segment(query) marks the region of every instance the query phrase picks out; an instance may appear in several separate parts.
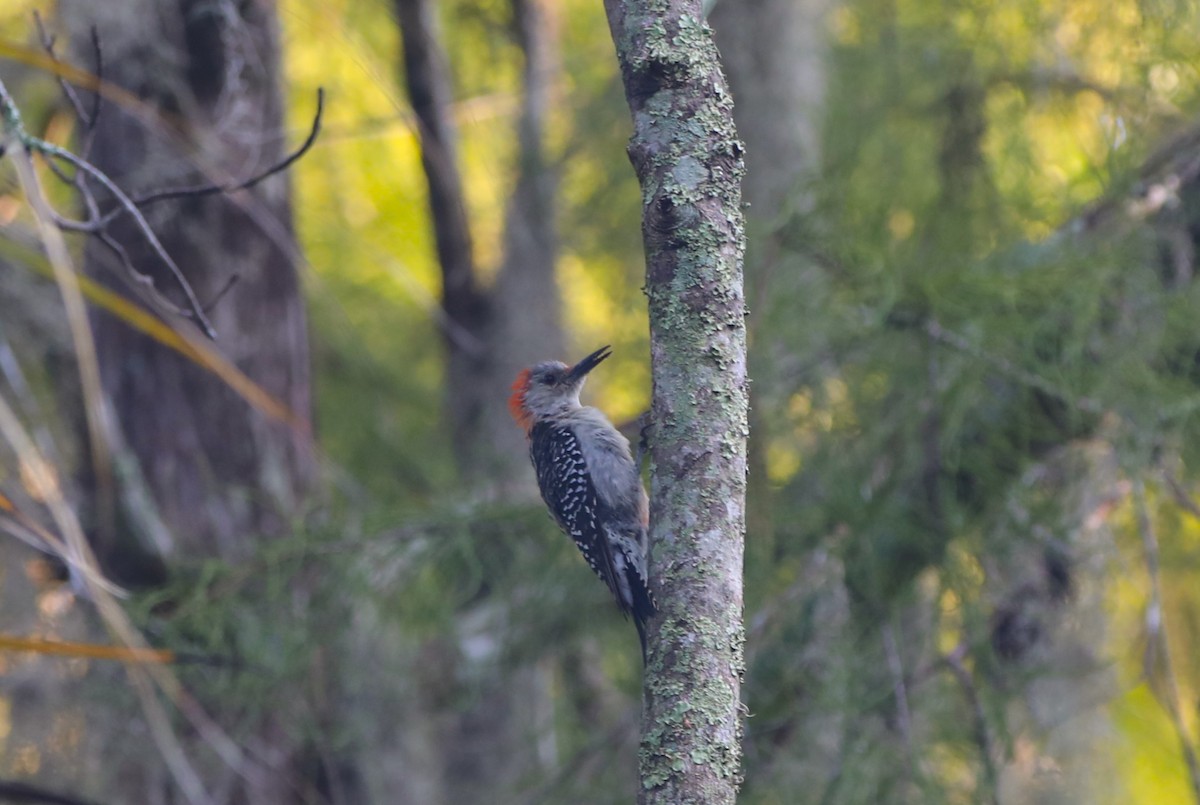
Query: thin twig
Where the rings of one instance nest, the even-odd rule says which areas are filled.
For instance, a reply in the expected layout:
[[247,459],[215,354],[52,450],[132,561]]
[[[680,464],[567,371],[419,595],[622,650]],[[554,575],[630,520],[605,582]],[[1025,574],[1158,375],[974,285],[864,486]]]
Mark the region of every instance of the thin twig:
[[212,340],[216,340],[217,334],[204,312],[192,288],[178,265],[168,253],[141,212],[133,202],[108,176],[85,160],[60,147],[31,137],[25,146],[40,152],[47,156],[63,160],[88,174],[113,195],[117,202],[134,220],[138,228],[161,262],[167,267],[186,297],[193,318],[204,333]]
[[[228,184],[209,183],[201,185],[163,190],[129,198],[130,202],[138,209],[156,202],[176,198],[193,197],[232,192],[253,187],[269,177],[287,169],[311,149],[320,133],[324,106],[324,88],[317,88],[317,107],[309,133],[301,145],[285,157],[259,173],[240,181]],[[130,212],[128,205],[118,204],[117,208],[101,216],[96,210],[94,198],[81,186],[80,191],[89,207],[90,217],[85,222],[60,218],[56,221],[63,228],[97,235],[108,248],[113,251],[131,276],[141,284],[156,290],[153,279],[146,274],[137,270],[125,251],[104,231],[121,214]],[[197,304],[195,309],[202,315],[210,312],[241,278],[233,274],[206,305]],[[160,296],[159,302],[166,302],[168,309],[175,314],[190,317],[194,314],[168,302]],[[189,293],[189,302],[194,301]]]
[[[195,294],[179,267],[166,251],[145,218],[132,201],[107,175],[87,161],[60,147],[30,135],[23,127],[18,108],[3,82],[0,80],[0,113],[3,117],[6,144],[11,146],[14,139],[28,153],[37,152],[44,156],[64,161],[91,177],[111,193],[117,201],[134,220],[138,228],[157,256],[169,269],[188,300],[191,316],[210,339],[216,340],[216,333],[196,298]],[[57,223],[59,217],[48,205],[43,216]],[[22,161],[18,158],[16,162],[20,165]]]
[[[91,128],[94,124],[93,119],[87,115],[73,86],[62,77],[61,73],[56,72],[56,78],[62,92],[72,107],[77,117],[84,126]],[[48,31],[44,24],[40,13],[34,9],[33,16],[40,40],[47,55],[56,66],[61,64],[54,50],[55,39]]]
[[979,748],[984,771],[984,776],[989,789],[986,801],[999,805],[999,777],[994,758],[994,751],[985,713],[975,685],[963,662],[963,655],[956,651],[944,657],[943,663],[957,681],[966,698],[972,714],[975,741]]
[[[301,145],[290,154],[263,171],[247,179],[230,184],[207,183],[199,185],[155,191],[132,199],[133,204],[140,208],[159,201],[176,198],[193,197],[232,192],[253,187],[267,178],[287,169],[305,154],[315,142],[319,134],[323,115],[324,97],[324,88],[317,88],[317,106],[309,134]],[[120,213],[120,209],[110,212],[103,220],[107,222]]]
[[169,312],[185,317],[189,316],[190,312],[174,304],[162,294],[158,292],[153,278],[137,269],[127,251],[119,242],[106,231],[101,230],[95,233],[97,240],[114,254],[120,262],[127,274],[132,278],[135,283],[143,286],[154,293],[153,298],[155,302],[163,307]]
[[[1147,654],[1157,647],[1157,656],[1166,690],[1156,694],[1156,698],[1168,713],[1177,736],[1188,771],[1193,797],[1200,804],[1200,766],[1195,745],[1183,717],[1178,681],[1175,671],[1165,621],[1161,583],[1161,570],[1158,543],[1146,499],[1144,481],[1138,476],[1133,485],[1137,524],[1142,541],[1146,568],[1150,583],[1150,598],[1146,613],[1146,625],[1150,647]],[[1153,693],[1155,686],[1149,685]]]
[[888,623],[883,626],[881,631],[887,666],[892,678],[892,684],[896,707],[897,724],[911,767],[916,768],[916,758],[912,741],[912,722],[907,693],[902,659],[899,652],[892,625]]
[[1007,376],[1025,385],[1043,392],[1088,414],[1102,414],[1105,409],[1100,403],[1090,397],[1078,397],[1047,379],[1018,366],[1003,356],[996,355],[972,343],[965,337],[944,327],[937,321],[931,319],[925,323],[924,329],[927,335],[936,342],[952,348],[983,361]]
[[[93,93],[93,99],[92,108],[80,147],[80,156],[85,159],[90,159],[91,150],[94,143],[97,125],[102,106],[103,96],[99,91]],[[98,84],[103,84],[103,53],[97,26],[93,24],[90,28],[90,37],[95,58],[94,75]]]
[[210,312],[227,294],[240,280],[240,275],[235,273],[230,275],[223,286],[215,293],[213,297],[204,307],[205,312]]
[[[54,52],[55,39],[44,26],[40,13],[34,10],[34,19],[43,47],[55,68],[54,72],[62,92],[73,110],[83,129],[80,154],[83,159],[88,159],[94,139],[103,96],[99,91],[93,92],[90,112],[85,110],[77,92],[70,82],[64,77],[63,64]],[[98,30],[94,24],[90,29],[90,37],[95,59],[93,78],[97,84],[103,84],[103,59]],[[46,163],[62,178],[59,168],[53,163]],[[86,194],[86,188],[77,181],[76,185],[80,191]]]
[[1168,488],[1177,504],[1195,518],[1200,519],[1200,505],[1191,496],[1174,474],[1164,469],[1162,474]]
[[[48,161],[45,164],[58,179],[67,185],[75,185],[78,176],[78,172],[74,175],[70,175],[57,163]],[[75,222],[73,226],[82,226],[84,222]]]
[[[115,496],[112,476],[108,434],[109,427],[96,347],[88,321],[86,305],[72,261],[61,231],[55,227],[53,210],[41,189],[29,151],[16,150],[11,156],[21,188],[34,214],[40,237],[64,303],[85,402],[85,413],[92,463],[96,478],[99,521],[104,528],[111,528],[114,521],[113,501]],[[7,132],[11,135],[19,131],[19,126]],[[0,83],[0,93],[5,90]]]

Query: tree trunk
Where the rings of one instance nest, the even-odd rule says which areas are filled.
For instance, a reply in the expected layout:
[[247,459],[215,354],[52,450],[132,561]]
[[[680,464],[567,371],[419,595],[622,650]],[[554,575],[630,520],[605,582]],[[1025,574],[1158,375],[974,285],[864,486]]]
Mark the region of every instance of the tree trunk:
[[403,76],[418,128],[422,165],[428,186],[430,215],[442,281],[442,329],[446,358],[446,406],[456,461],[463,478],[470,483],[479,477],[484,415],[489,403],[483,391],[489,386],[480,380],[490,372],[485,334],[490,311],[487,298],[478,287],[470,229],[457,154],[457,131],[452,117],[450,69],[440,43],[436,6],[426,0],[396,0],[395,5],[402,40]]
[[[288,425],[251,406],[223,380],[103,312],[91,315],[103,388],[115,423],[118,465],[122,491],[137,487],[148,493],[137,504],[123,507],[112,536],[141,529],[140,552],[118,535],[108,540],[101,520],[99,553],[117,577],[144,583],[156,580],[136,557],[238,560],[247,556],[264,536],[283,536],[301,513],[315,470],[310,429],[309,353],[286,174],[277,174],[234,194],[196,195],[145,205],[145,217],[203,305],[213,303],[208,315],[218,336],[212,347],[295,415]],[[261,0],[125,0],[100,4],[68,0],[59,6],[80,64],[93,64],[90,28],[95,25],[103,53],[103,79],[135,95],[163,121],[147,125],[145,110],[105,99],[95,125],[89,159],[130,194],[249,178],[279,162],[286,150],[275,5]],[[291,802],[322,784],[303,750],[304,737],[288,733],[285,718],[271,714],[240,738],[255,749],[255,762],[237,770],[222,767],[205,776],[204,786],[216,802]],[[146,802],[169,801],[177,795],[163,775],[161,758],[130,752],[121,771],[119,800]],[[159,292],[182,307],[178,289],[126,216],[108,230],[137,270],[152,278]],[[85,252],[85,271],[105,284],[128,283],[128,272],[93,238]],[[175,316],[164,314],[170,324],[189,327]],[[238,281],[224,297],[221,292],[234,277]]]
[[[281,159],[285,146],[275,17],[272,4],[184,1],[166,6],[152,0],[131,0],[99,6],[74,0],[60,7],[82,65],[92,63],[89,27],[96,25],[104,56],[103,78],[136,94],[175,127],[173,131],[149,130],[132,110],[106,100],[96,123],[91,160],[130,194],[250,176]],[[234,558],[244,555],[254,536],[282,533],[300,508],[314,473],[310,434],[305,428],[285,425],[253,409],[222,380],[106,314],[92,316],[103,384],[124,444],[157,512],[123,510],[126,526],[161,521],[167,528],[154,530],[153,553]],[[214,300],[232,278],[238,282],[209,312],[222,354],[304,421],[310,416],[309,361],[304,304],[296,267],[287,176],[277,175],[231,197],[223,194],[163,201],[146,208],[146,215],[167,252],[175,258],[202,304]],[[139,270],[149,275],[169,299],[178,291],[127,218],[117,221],[110,231]],[[93,240],[86,250],[86,271],[106,283],[125,275],[108,250]],[[110,561],[127,562],[129,545],[112,543],[99,546]]]
[[[475,497],[534,498],[536,494],[524,436],[512,421],[504,404],[517,371],[535,361],[565,357],[555,270],[557,243],[555,220],[557,180],[544,144],[558,40],[551,4],[545,0],[512,0],[513,23],[524,59],[517,125],[517,161],[515,183],[506,211],[503,260],[493,287],[484,289],[477,275],[456,146],[457,134],[452,116],[450,67],[438,33],[437,5],[429,0],[395,0],[403,47],[404,79],[416,119],[442,281],[442,324],[446,358],[445,394],[462,488]],[[450,684],[466,705],[448,714],[424,713],[441,765],[424,787],[437,803],[504,801],[540,766],[532,737],[547,728],[538,714],[548,695],[545,678],[533,665],[505,668],[498,662],[505,644],[508,600],[486,595],[457,618],[458,633],[432,641],[424,650],[445,656],[435,678],[419,681],[423,699]]]
[[[752,536],[746,559],[746,578],[774,579],[780,557],[797,550],[778,536],[790,526],[768,473],[767,448],[773,439],[787,439],[793,424],[781,421],[795,388],[781,376],[784,366],[818,359],[818,350],[787,337],[778,322],[794,319],[799,300],[810,299],[820,284],[820,268],[794,249],[795,240],[811,231],[802,220],[813,207],[814,179],[820,174],[821,136],[828,72],[828,14],[835,0],[719,0],[709,16],[735,101],[735,118],[747,148],[747,174],[742,188],[747,204],[746,296],[753,315],[748,321],[749,339],[755,346],[749,361],[756,401],[750,413],[749,482],[747,493],[747,531]],[[747,699],[753,711],[756,697],[769,697],[770,683],[765,683],[775,650],[805,657],[805,665],[820,690],[835,691],[847,676],[838,651],[849,616],[841,564],[826,551],[807,551],[796,585],[805,598],[785,608],[820,610],[803,641],[780,649],[751,631],[747,638]],[[826,785],[835,762],[844,717],[816,704],[823,697],[816,693],[798,697],[785,751],[780,751],[780,733],[749,722],[746,739],[749,794],[782,786],[815,791]],[[776,617],[779,599],[761,595],[747,601],[747,621]],[[771,762],[786,753],[787,762]]]
[[[521,369],[544,359],[573,360],[567,353],[561,318],[561,302],[555,273],[558,248],[556,220],[558,175],[546,152],[545,133],[553,98],[554,77],[558,69],[558,36],[554,0],[512,0],[517,37],[525,58],[517,130],[517,179],[507,206],[503,262],[492,294],[493,315],[488,339],[494,379],[488,391],[491,401],[506,399],[513,379]],[[535,498],[527,457],[528,448],[522,431],[514,427],[506,407],[492,403],[488,408],[487,432],[492,453],[489,482],[498,494],[508,497],[515,493]]]
[[634,123],[629,153],[643,190],[643,228],[650,310],[653,387],[651,574],[662,616],[650,627],[650,656],[646,670],[639,799],[643,803],[733,803],[740,780],[740,683],[743,670],[742,579],[746,471],[747,389],[742,264],[744,237],[741,204],[742,150],[732,118],[732,102],[699,0],[606,0],[605,6]]
[[395,0],[402,35],[404,79],[417,124],[442,284],[443,339],[446,351],[446,396],[456,461],[464,482],[477,493],[491,498],[523,488],[526,495],[533,495],[523,436],[513,425],[503,404],[517,371],[535,361],[565,357],[555,268],[557,241],[555,221],[557,177],[545,152],[544,138],[556,61],[553,5],[542,0],[513,0],[514,29],[525,60],[517,128],[518,147],[516,181],[506,212],[503,261],[494,288],[484,289],[479,281],[457,154],[457,131],[452,118],[450,69],[439,38],[436,5],[426,0]]
[[821,152],[820,134],[827,79],[827,14],[834,0],[720,0],[709,17],[731,89],[737,101],[735,112],[739,132],[747,145],[747,176],[743,189],[752,227],[755,219],[761,228],[779,228],[784,209],[807,208],[803,180],[816,173]]

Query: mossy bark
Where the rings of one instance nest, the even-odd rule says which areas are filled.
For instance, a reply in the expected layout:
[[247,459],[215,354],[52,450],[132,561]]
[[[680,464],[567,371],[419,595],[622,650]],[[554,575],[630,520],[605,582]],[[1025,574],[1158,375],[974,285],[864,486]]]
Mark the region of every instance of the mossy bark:
[[640,759],[641,803],[733,803],[740,779],[740,685],[743,669],[742,580],[748,396],[742,271],[744,235],[741,199],[742,151],[732,116],[732,101],[699,0],[606,0],[605,4],[635,128],[628,151],[643,190],[643,235],[646,253],[654,383],[652,408],[651,575],[662,615],[651,626]]

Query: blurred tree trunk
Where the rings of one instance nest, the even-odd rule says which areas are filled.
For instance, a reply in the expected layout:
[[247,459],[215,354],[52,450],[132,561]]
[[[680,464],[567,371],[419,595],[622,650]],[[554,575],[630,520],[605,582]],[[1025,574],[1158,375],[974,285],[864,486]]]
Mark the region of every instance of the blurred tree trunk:
[[[778,318],[795,315],[797,300],[812,298],[821,270],[785,240],[805,237],[805,216],[813,208],[812,190],[821,168],[821,138],[827,82],[828,16],[835,0],[717,0],[709,18],[735,100],[734,115],[747,150],[743,194],[747,202],[746,286],[749,309],[750,373],[753,378],[747,500],[747,579],[775,577],[780,556],[795,549],[777,543],[776,521],[781,513],[768,471],[767,445],[792,426],[778,421],[794,389],[779,375],[796,362],[814,361],[816,351],[779,337]],[[841,563],[826,551],[807,552],[797,585],[803,597],[797,607],[821,612],[803,640],[781,649],[802,660],[815,682],[805,686],[787,730],[757,729],[753,719],[747,725],[747,793],[782,786],[785,790],[817,791],[824,787],[835,764],[845,717],[820,704],[816,690],[836,690],[846,677],[837,652],[849,616]],[[746,694],[751,707],[775,694],[760,667],[771,667],[775,654],[755,632],[748,632]],[[779,600],[750,595],[747,601],[748,622],[777,620]],[[771,762],[786,751],[788,762]]]
[[[491,466],[502,471],[515,455],[523,472],[516,476],[529,478],[525,437],[513,424],[506,407],[495,403],[506,398],[517,372],[537,361],[555,358],[570,362],[576,357],[567,354],[561,318],[561,304],[555,271],[558,246],[556,221],[558,181],[557,166],[550,160],[545,143],[548,119],[554,99],[555,80],[559,71],[557,10],[555,0],[512,0],[514,28],[524,59],[517,129],[517,174],[506,212],[503,262],[493,292],[493,313],[487,339],[491,352],[490,361],[497,375],[489,394],[485,427],[490,455],[503,457]],[[506,477],[500,473],[488,480],[492,485]]]
[[451,78],[447,58],[440,41],[436,6],[427,0],[396,0],[395,6],[402,39],[403,76],[416,121],[422,163],[429,194],[429,210],[442,282],[442,328],[446,359],[445,391],[449,424],[456,460],[463,477],[477,479],[479,470],[478,459],[483,413],[489,402],[485,394],[489,369],[485,331],[490,308],[476,276],[471,232],[458,160],[457,131],[453,118]]
[[[106,100],[96,122],[92,160],[130,194],[251,176],[279,160],[285,151],[278,38],[272,4],[182,0],[173,4],[135,0],[97,4],[69,0],[59,6],[81,64],[93,63],[88,27],[96,25],[104,57],[103,78],[132,92],[168,121],[172,131],[149,131],[133,110]],[[144,546],[161,555],[237,558],[246,554],[256,536],[281,534],[302,506],[314,472],[311,436],[303,427],[289,427],[254,410],[222,380],[104,313],[92,317],[103,383],[123,446],[136,461],[126,465],[139,475],[154,511],[123,510],[123,525],[140,529]],[[287,175],[275,175],[248,191],[163,201],[146,208],[147,218],[203,303],[212,302],[232,279],[238,282],[208,313],[218,334],[217,350],[304,421],[310,413],[309,360],[304,304],[297,271]],[[180,301],[175,286],[126,217],[110,230],[132,260],[173,301]],[[91,239],[86,252],[85,271],[107,284],[120,283],[125,272],[107,249]],[[108,542],[99,548],[118,576],[137,575],[129,565],[132,545]]]
[[[834,0],[718,0],[709,18],[736,104],[734,112],[740,134],[746,142],[747,173],[743,188],[748,208],[748,225],[776,231],[792,210],[807,208],[808,191],[803,181],[814,176],[819,165],[821,124],[826,88],[827,16]],[[750,242],[747,252],[748,285],[751,273],[763,268],[754,257],[756,246]]]
[[1111,710],[1096,705],[1116,699],[1122,692],[1118,668],[1106,654],[1106,639],[1111,631],[1111,574],[1119,556],[1109,514],[1129,493],[1120,476],[1118,457],[1103,438],[1057,448],[1025,473],[1027,496],[1057,501],[1057,518],[1031,518],[1024,506],[1005,540],[1014,547],[996,556],[985,557],[991,603],[989,672],[1003,688],[1019,692],[1007,704],[1004,726],[1018,748],[990,759],[998,765],[995,796],[997,802],[1044,802],[1099,801],[1120,782],[1115,769],[1096,763],[1115,727]]
[[445,344],[447,408],[457,464],[464,481],[477,493],[496,495],[519,488],[532,495],[524,439],[508,417],[505,403],[512,380],[521,367],[549,358],[565,358],[555,267],[557,244],[555,224],[557,176],[544,148],[545,129],[556,63],[553,5],[545,0],[513,0],[513,23],[524,58],[517,128],[518,150],[515,184],[507,208],[503,261],[494,287],[483,288],[472,249],[472,237],[458,162],[450,68],[440,41],[436,5],[426,0],[395,0],[403,47],[404,80],[417,122],[423,166],[429,190],[430,213],[442,278],[443,339]]
[[[517,158],[514,186],[507,205],[502,262],[494,285],[485,289],[479,279],[457,154],[450,67],[440,39],[436,5],[428,0],[395,0],[402,37],[404,78],[417,123],[442,282],[443,338],[446,354],[445,392],[455,454],[465,494],[480,497],[535,497],[524,436],[511,420],[505,403],[518,370],[536,361],[565,356],[555,269],[557,242],[555,223],[557,176],[544,144],[557,61],[557,28],[550,0],[512,0],[512,23],[524,60],[516,128]],[[424,713],[425,722],[437,725],[426,738],[437,743],[440,776],[422,785],[429,803],[504,801],[540,764],[535,750],[539,744],[546,679],[532,665],[506,669],[499,664],[509,616],[506,603],[488,595],[460,617],[456,644],[426,646],[427,653],[440,655],[437,678],[420,680],[423,699],[445,698],[449,683],[456,699],[467,703],[440,716],[435,708]],[[470,658],[462,646],[471,643]]]
[[650,625],[649,660],[645,670],[639,803],[733,803],[741,780],[741,708],[739,693],[743,667],[742,585],[746,470],[747,388],[742,262],[745,245],[741,205],[742,149],[733,120],[733,104],[699,0],[606,0],[605,7],[635,128],[628,151],[643,190],[643,238],[646,255],[654,384],[652,418],[651,577],[662,615]]
[[747,561],[774,561],[774,512],[766,461],[766,447],[772,430],[767,411],[783,411],[788,390],[775,377],[780,368],[795,360],[795,343],[778,343],[771,330],[773,308],[784,306],[794,310],[794,299],[808,294],[812,265],[803,270],[779,267],[784,239],[803,225],[799,219],[812,205],[810,186],[820,170],[820,140],[827,79],[827,17],[834,0],[718,0],[709,18],[735,101],[734,115],[740,135],[746,143],[746,177],[743,183],[747,223],[746,281],[748,306],[755,314],[748,321],[749,337],[756,347],[750,358],[750,374],[756,379],[754,393],[759,403],[752,406],[747,521],[756,548],[747,555]]
[[[137,554],[155,559],[245,558],[263,537],[284,535],[302,510],[316,470],[307,421],[310,413],[308,342],[286,175],[280,174],[239,192],[168,200],[145,207],[146,217],[168,253],[174,257],[202,304],[215,302],[208,314],[218,335],[214,348],[297,416],[302,424],[286,425],[251,407],[223,381],[103,312],[92,315],[103,387],[112,414],[121,489],[145,492],[139,505],[125,505],[113,530],[99,526],[101,556],[117,577],[143,583],[157,580]],[[58,6],[79,64],[94,64],[89,30],[95,26],[103,53],[103,79],[131,92],[167,123],[148,127],[144,112],[106,99],[95,123],[91,160],[132,196],[162,189],[247,178],[280,161],[286,149],[275,7],[268,2],[123,0],[100,4],[70,0]],[[305,760],[302,741],[269,715],[243,740],[256,758],[244,768],[219,767],[204,784],[221,800],[268,803],[294,801],[319,787],[315,765]],[[160,770],[161,758],[144,754],[131,757],[122,773],[122,801],[158,802],[175,796]],[[137,269],[153,278],[161,293],[182,306],[177,289],[126,217],[109,229]],[[109,251],[92,239],[85,253],[85,270],[104,284],[119,284],[127,275]],[[141,533],[140,551],[118,536],[132,529]],[[235,278],[238,284],[216,302],[222,290]]]

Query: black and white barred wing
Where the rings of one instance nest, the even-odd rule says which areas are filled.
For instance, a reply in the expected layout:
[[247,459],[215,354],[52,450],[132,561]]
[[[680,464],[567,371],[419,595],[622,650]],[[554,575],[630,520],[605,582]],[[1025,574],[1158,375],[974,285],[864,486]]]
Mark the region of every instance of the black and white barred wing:
[[577,438],[570,428],[538,423],[531,431],[530,451],[542,497],[562,530],[571,536],[591,568],[605,582],[624,610],[632,609],[625,575],[616,567],[609,538],[603,530],[604,509],[591,478]]

